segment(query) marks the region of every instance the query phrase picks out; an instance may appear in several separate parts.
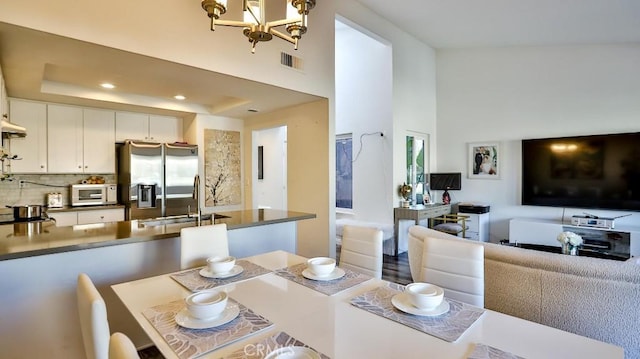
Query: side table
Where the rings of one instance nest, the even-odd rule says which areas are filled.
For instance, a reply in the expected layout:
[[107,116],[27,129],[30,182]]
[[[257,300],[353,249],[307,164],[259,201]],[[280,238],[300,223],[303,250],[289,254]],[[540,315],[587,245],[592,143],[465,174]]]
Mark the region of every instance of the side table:
[[440,216],[451,213],[451,204],[435,203],[434,204],[424,205],[414,205],[407,208],[399,207],[394,208],[394,250],[393,255],[395,256],[399,255],[398,251],[400,239],[399,226],[400,220],[413,220],[417,226],[420,222],[422,220]]

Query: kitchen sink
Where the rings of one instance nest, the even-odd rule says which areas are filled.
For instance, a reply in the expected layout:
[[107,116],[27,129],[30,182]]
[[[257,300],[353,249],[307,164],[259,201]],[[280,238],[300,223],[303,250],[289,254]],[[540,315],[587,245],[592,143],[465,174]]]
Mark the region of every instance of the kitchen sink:
[[[138,223],[143,226],[148,227],[159,226],[164,225],[179,224],[192,222],[196,222],[196,216],[185,216],[175,216],[159,218],[148,219],[142,220],[138,220]],[[211,214],[201,215],[201,219],[203,223],[210,224],[211,218]],[[215,219],[229,218],[229,216],[215,214]]]

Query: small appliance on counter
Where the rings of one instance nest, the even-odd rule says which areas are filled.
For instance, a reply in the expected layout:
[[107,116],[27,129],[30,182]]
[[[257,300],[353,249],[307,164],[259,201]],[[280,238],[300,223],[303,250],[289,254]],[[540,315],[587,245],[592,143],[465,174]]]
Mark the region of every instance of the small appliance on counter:
[[71,205],[74,206],[98,205],[117,204],[117,184],[75,184],[71,186]]
[[49,193],[46,195],[47,203],[47,207],[50,208],[63,208],[62,193]]

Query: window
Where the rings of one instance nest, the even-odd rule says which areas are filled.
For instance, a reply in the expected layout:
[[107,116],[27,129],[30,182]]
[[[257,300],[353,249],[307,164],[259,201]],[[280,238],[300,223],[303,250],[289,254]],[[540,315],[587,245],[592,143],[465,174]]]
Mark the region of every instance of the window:
[[412,201],[419,204],[423,203],[425,196],[429,197],[429,191],[428,184],[426,180],[426,170],[425,166],[426,144],[425,136],[416,136],[410,135],[406,137],[406,153],[407,175],[407,179],[406,183],[412,185]]
[[353,170],[352,161],[353,156],[352,149],[352,134],[336,135],[336,208],[353,209],[353,203],[352,174]]

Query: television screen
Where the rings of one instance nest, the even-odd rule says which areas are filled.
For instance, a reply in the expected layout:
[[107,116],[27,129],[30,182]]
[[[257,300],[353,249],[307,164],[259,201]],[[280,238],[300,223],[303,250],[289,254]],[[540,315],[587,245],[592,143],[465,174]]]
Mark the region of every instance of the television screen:
[[530,205],[582,208],[593,208],[640,211],[640,133],[617,134],[522,140],[522,205]]
[[430,173],[429,188],[432,190],[461,190],[461,173]]

